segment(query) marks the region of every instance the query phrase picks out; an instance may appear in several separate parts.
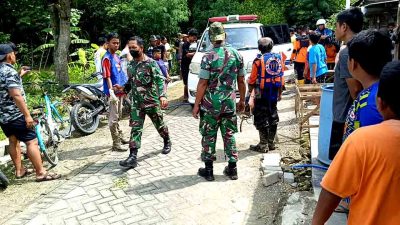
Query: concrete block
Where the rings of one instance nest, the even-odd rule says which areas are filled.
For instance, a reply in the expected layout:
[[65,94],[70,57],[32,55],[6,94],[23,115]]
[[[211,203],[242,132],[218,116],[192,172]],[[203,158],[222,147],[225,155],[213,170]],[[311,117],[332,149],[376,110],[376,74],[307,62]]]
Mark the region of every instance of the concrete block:
[[264,154],[264,157],[263,164],[267,166],[280,166],[281,157],[279,153],[266,153],[268,154]]
[[267,187],[280,181],[280,177],[278,172],[267,172],[269,173],[265,173],[265,174],[262,178],[263,185],[266,187]]
[[280,166],[270,166],[263,164],[261,164],[262,169],[265,171],[274,171],[278,172],[283,170],[282,169]]
[[293,173],[289,173],[285,172],[283,176],[284,181],[287,183],[294,183],[294,175]]

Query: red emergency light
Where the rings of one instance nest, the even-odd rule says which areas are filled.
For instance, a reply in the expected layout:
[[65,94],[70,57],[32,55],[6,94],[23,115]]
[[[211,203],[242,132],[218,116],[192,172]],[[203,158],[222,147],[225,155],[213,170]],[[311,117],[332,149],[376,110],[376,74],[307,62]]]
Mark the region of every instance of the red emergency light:
[[213,17],[208,19],[210,23],[211,22],[222,22],[220,23],[229,22],[234,22],[245,21],[250,22],[254,21],[258,19],[258,16],[256,15],[228,15],[230,16],[218,17]]

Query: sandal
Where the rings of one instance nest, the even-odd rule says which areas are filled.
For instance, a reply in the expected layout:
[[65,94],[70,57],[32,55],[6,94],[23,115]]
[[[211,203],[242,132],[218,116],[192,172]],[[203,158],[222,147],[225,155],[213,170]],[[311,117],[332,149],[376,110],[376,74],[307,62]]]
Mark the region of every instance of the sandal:
[[339,213],[343,213],[348,214],[349,212],[349,206],[347,202],[344,201],[346,200],[341,200],[341,201],[334,211],[334,212]]
[[41,177],[37,177],[36,180],[36,182],[50,181],[55,180],[61,178],[61,175],[59,174],[46,172],[46,174],[45,175]]
[[18,179],[21,179],[33,173],[35,171],[32,169],[28,169],[26,167],[23,174],[19,176],[15,176],[17,180]]

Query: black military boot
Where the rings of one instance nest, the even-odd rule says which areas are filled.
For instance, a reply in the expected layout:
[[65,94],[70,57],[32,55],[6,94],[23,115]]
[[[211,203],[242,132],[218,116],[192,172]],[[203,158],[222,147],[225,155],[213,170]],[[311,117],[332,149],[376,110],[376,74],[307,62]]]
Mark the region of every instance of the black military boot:
[[259,144],[255,145],[250,145],[250,150],[260,152],[268,152],[268,128],[263,128],[258,130],[259,132],[259,136],[260,140]]
[[136,148],[131,148],[130,151],[130,153],[127,159],[119,162],[119,165],[123,167],[132,168],[138,167],[137,166],[137,157],[138,149]]
[[171,141],[169,137],[168,137],[164,139],[164,146],[162,152],[162,154],[166,154],[170,153],[171,149],[171,145],[172,145]]
[[238,179],[237,168],[236,162],[230,162],[229,161],[228,166],[226,166],[223,172],[225,176],[227,176],[231,178],[229,179],[236,180]]
[[274,150],[276,149],[274,141],[275,141],[275,137],[277,132],[277,125],[271,125],[273,126],[269,126],[268,141],[268,147],[270,151]]
[[213,173],[213,161],[206,161],[205,164],[205,168],[199,168],[198,173],[199,176],[204,177],[207,181],[211,181],[215,180]]

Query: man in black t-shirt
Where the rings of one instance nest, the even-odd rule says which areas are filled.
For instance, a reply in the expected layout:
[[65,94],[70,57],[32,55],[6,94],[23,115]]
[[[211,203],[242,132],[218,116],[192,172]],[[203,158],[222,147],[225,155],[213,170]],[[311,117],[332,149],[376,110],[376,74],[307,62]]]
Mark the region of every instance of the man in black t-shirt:
[[147,51],[146,55],[151,58],[153,58],[153,49],[156,48],[160,49],[161,50],[161,54],[163,61],[165,58],[165,51],[166,53],[165,46],[163,45],[161,45],[161,41],[159,36],[153,35],[151,35],[150,38],[150,45]]
[[196,42],[197,42],[197,38],[198,34],[197,30],[193,28],[194,29],[190,29],[188,33],[189,37],[188,36],[188,41],[183,43],[182,48],[181,64],[181,68],[182,78],[185,86],[184,89],[184,101],[188,101],[188,86],[187,86],[189,70],[189,66],[193,57],[195,53],[195,51],[190,51],[190,45]]

